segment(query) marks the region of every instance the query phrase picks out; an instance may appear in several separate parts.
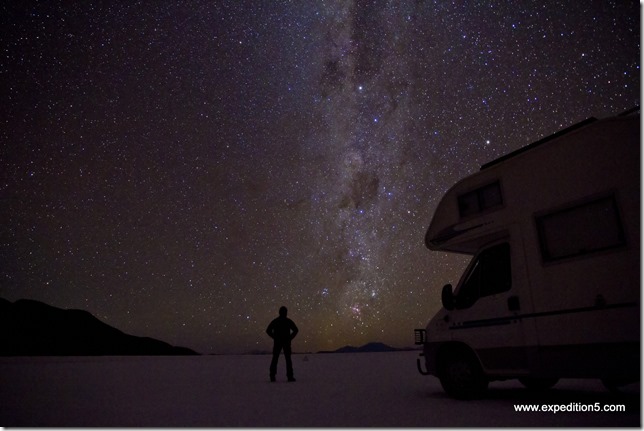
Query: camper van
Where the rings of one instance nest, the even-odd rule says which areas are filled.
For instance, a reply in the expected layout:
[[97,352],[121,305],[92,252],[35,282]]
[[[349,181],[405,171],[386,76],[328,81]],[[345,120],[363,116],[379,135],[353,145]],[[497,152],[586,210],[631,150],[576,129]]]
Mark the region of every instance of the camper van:
[[562,378],[600,378],[609,389],[639,380],[640,357],[640,115],[637,109],[618,116],[600,120],[591,118],[482,166],[480,171],[460,181],[448,190],[438,205],[426,234],[425,243],[430,250],[471,255],[472,259],[455,287],[446,283],[441,294],[442,307],[423,329],[415,329],[416,344],[424,346],[417,364],[420,374],[436,376],[449,396],[464,399],[481,396],[492,380],[518,379],[527,388],[546,390]]

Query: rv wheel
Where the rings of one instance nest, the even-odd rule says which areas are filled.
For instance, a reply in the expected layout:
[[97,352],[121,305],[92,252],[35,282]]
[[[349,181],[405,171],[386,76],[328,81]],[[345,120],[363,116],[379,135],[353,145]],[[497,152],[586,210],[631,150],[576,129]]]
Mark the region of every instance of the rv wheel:
[[478,363],[472,355],[465,352],[456,353],[448,355],[443,364],[439,378],[442,386],[446,393],[451,396],[458,399],[472,399],[480,397],[485,391],[488,385],[488,381],[481,369]]
[[560,380],[557,378],[542,378],[524,377],[518,379],[527,389],[538,391],[542,390],[546,390],[551,388]]
[[629,383],[629,381],[621,379],[622,380],[615,378],[602,378],[601,381],[605,388],[609,390],[609,391],[613,393],[617,393],[617,394],[621,392],[621,388]]

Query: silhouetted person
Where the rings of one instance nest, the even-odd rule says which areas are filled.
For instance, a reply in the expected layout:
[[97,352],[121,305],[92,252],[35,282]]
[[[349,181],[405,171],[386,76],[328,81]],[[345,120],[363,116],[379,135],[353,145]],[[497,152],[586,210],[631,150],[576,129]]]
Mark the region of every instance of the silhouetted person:
[[277,365],[280,353],[283,349],[286,363],[287,377],[289,382],[294,382],[293,369],[291,357],[291,340],[298,334],[298,329],[294,322],[287,317],[287,308],[283,305],[279,310],[279,317],[275,318],[268,326],[266,332],[274,341],[272,361],[270,367],[270,380],[274,383],[277,370]]

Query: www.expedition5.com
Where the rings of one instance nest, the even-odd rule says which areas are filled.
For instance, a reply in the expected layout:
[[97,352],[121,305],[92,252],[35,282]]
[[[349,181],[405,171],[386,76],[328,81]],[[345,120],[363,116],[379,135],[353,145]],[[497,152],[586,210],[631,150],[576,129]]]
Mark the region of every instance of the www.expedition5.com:
[[622,404],[602,404],[598,402],[591,404],[586,404],[574,402],[564,404],[515,404],[514,408],[516,412],[549,412],[553,413],[564,412],[626,412],[626,407]]

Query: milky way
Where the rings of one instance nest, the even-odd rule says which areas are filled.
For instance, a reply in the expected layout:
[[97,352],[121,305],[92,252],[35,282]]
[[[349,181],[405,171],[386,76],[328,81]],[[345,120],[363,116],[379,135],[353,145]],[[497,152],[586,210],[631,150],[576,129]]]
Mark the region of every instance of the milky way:
[[107,2],[89,1],[71,5],[30,2],[2,5],[0,76],[3,92],[0,167],[0,296],[11,301],[28,297],[62,308],[81,308],[127,333],[158,338],[204,352],[242,352],[270,348],[264,329],[283,304],[301,329],[294,350],[311,351],[382,341],[399,347],[413,344],[413,328],[422,327],[438,308],[441,285],[456,281],[469,258],[427,251],[423,237],[439,198],[455,181],[478,170],[480,165],[589,117],[607,117],[639,105],[640,5],[635,2],[555,2],[339,1]]

